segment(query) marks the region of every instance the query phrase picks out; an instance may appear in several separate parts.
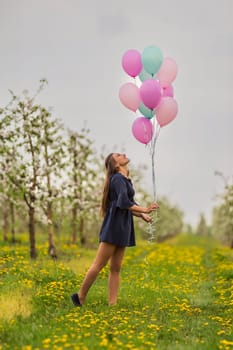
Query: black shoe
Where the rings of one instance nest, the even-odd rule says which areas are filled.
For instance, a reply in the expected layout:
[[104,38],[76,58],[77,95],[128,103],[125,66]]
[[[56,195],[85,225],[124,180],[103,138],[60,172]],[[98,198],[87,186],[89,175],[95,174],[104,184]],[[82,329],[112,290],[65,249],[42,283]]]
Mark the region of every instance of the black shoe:
[[77,306],[81,307],[82,305],[80,302],[79,297],[77,293],[73,293],[75,294],[71,295],[71,299],[74,305]]

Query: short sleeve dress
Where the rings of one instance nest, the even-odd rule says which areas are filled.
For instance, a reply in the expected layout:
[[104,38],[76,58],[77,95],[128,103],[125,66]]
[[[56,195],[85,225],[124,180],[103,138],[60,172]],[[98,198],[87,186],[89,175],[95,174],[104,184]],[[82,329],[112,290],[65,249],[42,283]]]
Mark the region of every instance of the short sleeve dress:
[[115,245],[124,247],[129,246],[135,246],[135,233],[134,228],[133,217],[132,213],[128,208],[136,204],[134,200],[134,196],[135,192],[131,180],[119,173],[117,173],[112,176],[110,180],[109,195],[109,206],[105,215],[102,226],[100,232],[100,242],[107,242]]

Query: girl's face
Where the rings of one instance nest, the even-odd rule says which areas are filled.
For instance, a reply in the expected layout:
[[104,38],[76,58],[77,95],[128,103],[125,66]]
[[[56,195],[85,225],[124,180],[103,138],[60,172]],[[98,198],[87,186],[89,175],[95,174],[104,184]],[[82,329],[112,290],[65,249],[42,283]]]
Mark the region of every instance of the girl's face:
[[127,158],[125,154],[118,153],[114,153],[113,156],[112,156],[116,163],[116,166],[124,166],[128,164],[130,160]]

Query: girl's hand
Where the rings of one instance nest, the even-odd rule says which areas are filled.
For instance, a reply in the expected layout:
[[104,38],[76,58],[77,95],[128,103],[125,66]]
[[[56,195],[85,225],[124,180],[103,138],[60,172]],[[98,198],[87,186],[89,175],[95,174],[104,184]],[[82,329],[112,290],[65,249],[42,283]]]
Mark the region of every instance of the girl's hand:
[[143,213],[142,212],[141,217],[144,221],[148,223],[152,222],[152,218],[148,215]]
[[157,203],[153,203],[147,208],[147,212],[148,214],[152,212],[153,211],[154,211],[159,208],[159,205]]

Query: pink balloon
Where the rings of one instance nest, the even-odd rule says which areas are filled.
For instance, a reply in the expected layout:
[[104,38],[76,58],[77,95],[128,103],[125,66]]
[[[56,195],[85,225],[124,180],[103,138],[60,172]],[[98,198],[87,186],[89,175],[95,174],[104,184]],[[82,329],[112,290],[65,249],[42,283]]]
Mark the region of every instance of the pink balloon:
[[163,97],[161,100],[161,101],[156,110],[156,117],[158,124],[162,127],[166,125],[172,121],[176,116],[178,111],[178,106],[176,101],[171,97]]
[[146,144],[151,141],[153,134],[153,125],[150,120],[144,117],[138,117],[138,118],[134,120],[132,127],[132,132],[135,138],[140,142],[144,144]]
[[124,83],[120,88],[119,92],[119,96],[120,100],[125,107],[135,112],[138,108],[140,104],[140,96],[139,89],[135,84],[131,83]]
[[172,85],[169,85],[162,88],[162,96],[165,97],[172,97],[174,96],[174,92],[173,87]]
[[162,65],[160,69],[157,73],[157,78],[159,81],[162,87],[170,85],[174,80],[176,77],[178,69],[177,65],[174,59],[170,58],[166,57],[168,58],[164,58]]
[[143,82],[140,88],[140,94],[142,101],[146,107],[150,108],[151,110],[155,108],[159,103],[161,98],[161,87],[158,81],[157,81],[153,79],[148,79]]
[[123,56],[122,59],[122,66],[125,72],[132,77],[137,77],[135,76],[139,75],[142,69],[142,65],[141,54],[139,51],[133,49],[129,49],[131,50],[126,51]]

